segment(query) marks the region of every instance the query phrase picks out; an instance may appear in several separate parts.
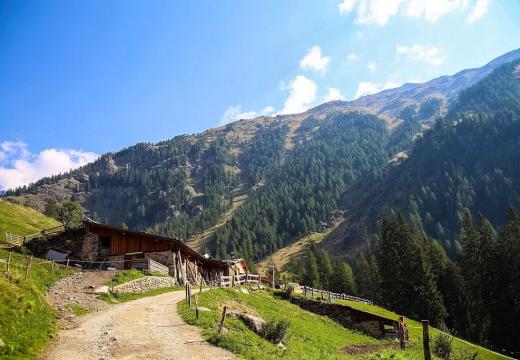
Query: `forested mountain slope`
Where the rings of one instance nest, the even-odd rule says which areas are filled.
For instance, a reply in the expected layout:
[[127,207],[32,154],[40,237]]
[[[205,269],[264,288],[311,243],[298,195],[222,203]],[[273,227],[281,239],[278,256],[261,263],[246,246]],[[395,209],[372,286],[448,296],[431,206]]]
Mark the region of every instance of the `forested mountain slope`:
[[[112,225],[126,223],[129,227],[189,239],[208,230],[215,235],[204,239],[204,249],[219,257],[240,256],[258,260],[314,230],[332,213],[348,209],[349,220],[324,243],[331,249],[340,249],[339,255],[360,244],[365,231],[371,232],[376,219],[385,209],[403,208],[420,218],[428,232],[444,240],[446,249],[454,249],[452,235],[463,207],[485,212],[491,220],[501,219],[508,202],[517,203],[515,162],[516,76],[509,65],[478,83],[498,66],[520,56],[520,49],[496,59],[482,68],[466,70],[452,76],[442,77],[423,84],[410,84],[350,102],[335,101],[321,105],[300,114],[242,120],[198,134],[178,137],[154,144],[138,144],[115,153],[106,154],[93,163],[65,174],[43,179],[29,186],[6,192],[4,199],[45,211],[47,204],[72,199],[82,203],[90,217]],[[434,119],[446,113],[450,107],[450,114],[421,138],[420,134],[430,127]],[[245,200],[230,211],[237,193]]]
[[401,210],[410,215],[422,224],[428,234],[442,241],[445,248],[454,255],[461,246],[457,241],[457,232],[462,223],[464,209],[468,208],[474,215],[482,214],[494,224],[499,224],[503,221],[508,204],[520,208],[520,80],[516,72],[520,63],[516,61],[500,67],[481,82],[463,91],[447,116],[437,121],[433,127],[417,140],[408,158],[396,167],[389,166],[382,177],[372,182],[358,182],[343,200],[350,214],[349,219],[325,242],[329,249],[336,248],[344,252],[359,245],[360,239],[365,232],[374,232],[377,218],[386,212]]

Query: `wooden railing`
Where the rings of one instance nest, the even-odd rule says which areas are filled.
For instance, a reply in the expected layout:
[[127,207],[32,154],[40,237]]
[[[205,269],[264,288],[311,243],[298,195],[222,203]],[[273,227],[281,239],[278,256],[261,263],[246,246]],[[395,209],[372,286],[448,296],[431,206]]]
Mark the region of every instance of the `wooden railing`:
[[26,242],[30,240],[39,238],[43,238],[47,236],[52,236],[57,235],[61,233],[65,230],[62,224],[56,227],[45,229],[39,232],[23,236],[6,232],[6,241],[11,244],[16,245],[22,245]]
[[345,300],[363,303],[369,305],[373,305],[372,301],[358,297],[349,295],[342,293],[336,293],[324,290],[319,289],[315,289],[311,287],[305,286],[299,286],[300,289],[305,297],[319,298],[333,302],[337,299]]
[[246,273],[247,274],[242,274],[231,276],[221,276],[220,279],[219,283],[219,287],[229,287],[242,285],[249,284],[258,284],[260,281],[260,276],[258,275]]
[[132,267],[134,268],[148,270],[150,271],[168,275],[169,273],[169,268],[166,266],[158,262],[148,258],[149,259],[140,259],[126,260],[132,262]]

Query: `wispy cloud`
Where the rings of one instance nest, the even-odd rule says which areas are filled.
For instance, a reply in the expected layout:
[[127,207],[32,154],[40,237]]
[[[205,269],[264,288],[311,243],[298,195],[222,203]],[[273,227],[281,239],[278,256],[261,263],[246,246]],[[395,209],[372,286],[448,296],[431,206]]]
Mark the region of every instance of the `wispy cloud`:
[[401,84],[394,82],[390,81],[383,83],[377,83],[365,81],[358,82],[358,87],[354,98],[357,99],[363,96],[370,95],[377,93],[384,90],[398,87]]
[[221,117],[219,124],[222,126],[227,124],[233,122],[244,119],[250,119],[255,118],[261,116],[266,116],[273,115],[275,109],[271,106],[266,106],[263,110],[259,112],[255,111],[242,111],[242,105],[241,104],[237,105],[232,105],[227,108]]
[[373,62],[369,62],[367,65],[367,67],[370,73],[372,73],[376,72],[378,66],[377,63]]
[[330,62],[332,58],[325,56],[323,56],[321,48],[318,45],[313,46],[301,60],[300,63],[300,68],[305,69],[311,69],[325,73]]
[[441,54],[439,48],[433,46],[418,44],[407,46],[396,46],[396,53],[399,57],[404,56],[411,60],[420,61],[436,66],[442,65],[445,61],[446,57]]
[[356,13],[356,17],[355,21],[360,24],[376,24],[382,26],[386,25],[393,16],[400,15],[412,18],[423,19],[429,22],[435,22],[441,18],[453,12],[466,10],[469,3],[475,3],[471,13],[467,20],[470,22],[474,21],[483,16],[487,11],[490,1],[491,0],[393,0],[344,0],[337,5],[340,14]]
[[97,159],[99,155],[94,153],[71,149],[56,149],[54,148],[46,149],[38,153],[31,153],[26,143],[18,141],[5,141],[0,144],[0,189],[2,190],[14,188],[29,184],[43,177],[60,174],[87,164]]
[[359,59],[359,55],[353,52],[347,55],[347,60],[352,61],[357,61]]
[[345,98],[342,94],[339,89],[332,87],[331,86],[328,90],[328,91],[323,100],[323,102],[327,102],[337,100],[345,100]]
[[475,22],[484,16],[488,11],[488,9],[491,3],[491,0],[477,0],[475,5],[472,9],[466,20],[470,24]]

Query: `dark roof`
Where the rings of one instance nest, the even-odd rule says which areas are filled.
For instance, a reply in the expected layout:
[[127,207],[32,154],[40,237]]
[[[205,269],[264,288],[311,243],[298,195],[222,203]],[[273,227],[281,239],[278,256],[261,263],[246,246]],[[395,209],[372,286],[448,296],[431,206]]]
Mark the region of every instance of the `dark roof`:
[[172,238],[140,231],[125,229],[114,227],[96,222],[91,220],[84,220],[83,223],[90,228],[96,228],[108,230],[121,233],[123,235],[128,234],[154,239],[162,240],[174,243],[179,248],[185,253],[187,253],[193,258],[197,260],[202,263],[210,264],[220,266],[228,266],[226,262],[213,259],[209,259],[201,255],[182,241],[176,238]]

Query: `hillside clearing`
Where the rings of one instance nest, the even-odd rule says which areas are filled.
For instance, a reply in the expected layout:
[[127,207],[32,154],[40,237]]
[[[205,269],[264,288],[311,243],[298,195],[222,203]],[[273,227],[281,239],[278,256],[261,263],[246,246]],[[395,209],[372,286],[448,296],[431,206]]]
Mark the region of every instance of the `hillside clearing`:
[[255,264],[259,274],[265,275],[269,275],[270,271],[270,266],[274,263],[281,276],[282,275],[288,275],[287,266],[288,263],[297,259],[304,255],[306,245],[312,242],[319,243],[338,226],[338,224],[322,233],[314,232],[285,247],[266,257]]
[[249,196],[245,185],[241,183],[233,192],[233,197],[232,204],[231,208],[222,215],[220,220],[214,225],[206,229],[202,232],[191,237],[186,241],[187,245],[199,252],[203,252],[211,238],[215,233],[231,219],[238,208],[247,201],[248,197]]

